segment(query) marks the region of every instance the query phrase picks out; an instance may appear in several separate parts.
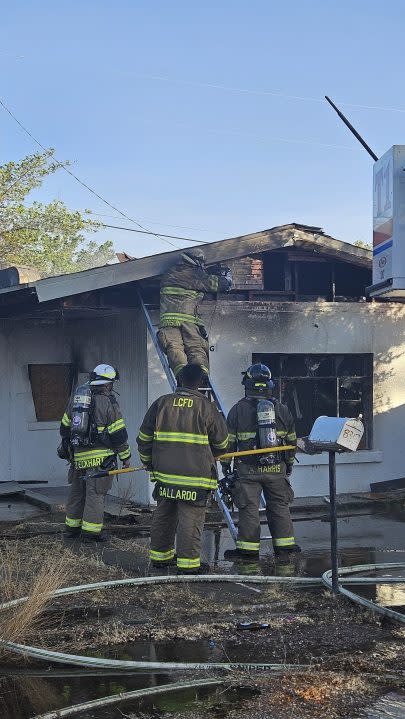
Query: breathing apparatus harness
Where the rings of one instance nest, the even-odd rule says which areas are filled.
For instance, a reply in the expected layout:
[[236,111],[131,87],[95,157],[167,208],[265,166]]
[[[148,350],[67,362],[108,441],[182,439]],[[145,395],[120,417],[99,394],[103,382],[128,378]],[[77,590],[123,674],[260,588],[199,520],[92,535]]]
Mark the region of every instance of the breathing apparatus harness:
[[89,446],[93,443],[97,430],[94,420],[94,401],[92,391],[89,382],[79,386],[75,389],[72,406],[71,429],[70,441],[73,448],[85,447]]
[[99,432],[95,420],[94,396],[99,386],[109,384],[119,379],[119,373],[117,369],[108,364],[100,364],[90,373],[88,382],[76,387],[73,396],[71,414],[70,437],[63,439],[57,451],[60,458],[72,461],[76,449],[94,446],[96,443],[100,443],[111,449],[112,447],[109,436],[107,431]]
[[[252,449],[264,449],[278,446],[281,442],[277,439],[275,408],[274,402],[270,399],[274,384],[271,378],[271,371],[265,364],[257,363],[248,368],[243,374],[242,384],[245,388],[245,396],[256,403],[257,430],[255,443]],[[224,477],[220,481],[219,485],[223,499],[228,508],[233,508],[232,495],[232,490],[237,478],[237,470],[230,471],[230,466],[223,465]],[[254,460],[264,467],[279,464],[281,460],[281,452],[273,452]]]
[[57,453],[60,458],[72,461],[75,449],[91,446],[97,432],[97,428],[94,421],[94,401],[89,379],[87,383],[77,386],[74,392],[73,398],[71,415],[70,436],[62,439],[61,445],[57,448]]
[[[271,377],[271,371],[265,364],[257,363],[248,368],[243,374],[242,384],[245,386],[245,396],[253,399],[257,399],[256,411],[257,423],[257,436],[256,443],[257,447],[262,449],[276,447],[279,443],[276,431],[276,426],[275,405],[271,398],[274,383]],[[280,463],[281,457],[279,452],[274,452],[259,459],[260,466],[268,466]]]

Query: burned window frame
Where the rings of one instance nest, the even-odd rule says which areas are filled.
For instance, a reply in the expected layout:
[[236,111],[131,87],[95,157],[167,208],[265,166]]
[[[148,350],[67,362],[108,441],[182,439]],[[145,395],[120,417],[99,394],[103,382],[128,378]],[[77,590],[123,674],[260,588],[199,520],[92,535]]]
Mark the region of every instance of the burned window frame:
[[275,249],[262,253],[262,267],[263,289],[249,292],[252,294],[262,294],[277,297],[284,300],[304,302],[321,300],[331,302],[342,302],[365,301],[366,297],[366,287],[371,283],[371,267],[344,260],[336,256],[329,255],[305,248],[290,248],[288,249]]
[[[297,431],[300,436],[308,435],[315,417],[329,412],[319,410],[316,414],[317,392],[321,393],[320,388],[328,385],[333,388],[333,394],[330,398],[330,414],[334,416],[358,416],[360,411],[363,415],[365,434],[359,449],[373,449],[373,354],[366,353],[252,353],[252,362],[262,362],[270,367],[275,382],[274,395],[276,399],[288,405],[297,423]],[[309,420],[305,422],[305,414],[297,418],[297,412],[288,390],[296,383],[312,383],[311,395],[311,414]],[[358,399],[350,398],[351,391],[356,385],[360,386]],[[324,408],[328,401],[327,396]]]

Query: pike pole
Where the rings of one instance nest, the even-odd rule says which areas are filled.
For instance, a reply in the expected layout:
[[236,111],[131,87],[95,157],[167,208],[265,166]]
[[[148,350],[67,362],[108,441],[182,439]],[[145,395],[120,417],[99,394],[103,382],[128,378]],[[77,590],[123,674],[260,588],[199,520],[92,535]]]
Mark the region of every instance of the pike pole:
[[[262,448],[258,449],[241,451],[226,453],[215,458],[218,461],[243,456],[266,454],[273,452],[279,452],[297,449],[295,445],[284,445],[282,446],[267,448]],[[138,471],[145,470],[145,466],[139,466],[137,467],[132,467],[113,470],[107,470],[96,473],[92,475],[92,478],[100,478],[110,476],[114,476]]]

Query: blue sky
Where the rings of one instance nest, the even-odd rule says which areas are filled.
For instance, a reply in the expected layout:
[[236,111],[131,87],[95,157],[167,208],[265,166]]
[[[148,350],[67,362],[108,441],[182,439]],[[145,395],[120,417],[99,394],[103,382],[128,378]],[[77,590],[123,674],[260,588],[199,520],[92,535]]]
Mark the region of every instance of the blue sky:
[[[372,160],[322,99],[328,93],[341,107],[379,156],[393,144],[405,143],[405,109],[403,61],[405,5],[402,0],[301,1],[245,0],[114,0],[15,1],[2,7],[2,30],[0,44],[1,98],[44,145],[56,148],[56,157],[73,162],[73,171],[117,207],[153,231],[211,241],[263,229],[293,221],[321,226],[330,234],[347,241],[371,241],[371,216]],[[44,202],[57,197],[73,208],[90,208],[105,223],[131,226],[60,170],[36,195]],[[0,111],[0,162],[19,158],[37,149],[4,111]],[[115,247],[137,256],[171,249],[163,240],[112,230],[102,230],[95,239],[113,238]]]

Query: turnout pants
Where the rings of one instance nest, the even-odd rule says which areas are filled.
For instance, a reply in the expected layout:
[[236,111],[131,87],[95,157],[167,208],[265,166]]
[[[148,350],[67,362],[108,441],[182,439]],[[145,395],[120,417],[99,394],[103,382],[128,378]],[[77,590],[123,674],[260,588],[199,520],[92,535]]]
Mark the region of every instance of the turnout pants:
[[197,325],[189,323],[184,323],[178,327],[164,327],[158,330],[158,337],[163,350],[167,356],[169,364],[175,376],[177,376],[186,364],[198,364],[208,375],[209,369],[209,346],[208,341],[201,336]]
[[113,481],[111,477],[93,479],[85,470],[77,470],[72,467],[69,470],[68,480],[70,484],[70,489],[66,507],[66,516],[65,523],[70,529],[81,528],[82,533],[87,533],[92,535],[101,533],[103,525],[105,496],[111,487]]
[[152,518],[150,552],[150,559],[155,563],[159,563],[163,566],[173,560],[175,553],[175,539],[176,537],[177,567],[184,570],[194,570],[200,568],[200,560],[201,542],[205,517],[206,505],[198,505],[176,500],[171,500],[158,496],[157,505]]
[[285,476],[259,476],[255,474],[252,478],[236,480],[232,494],[234,502],[239,511],[238,535],[236,547],[247,554],[259,553],[261,529],[259,511],[261,494],[263,490],[266,505],[266,514],[269,528],[272,538],[274,548],[288,548],[295,544],[294,530],[290,514],[289,505],[294,497],[293,490]]

